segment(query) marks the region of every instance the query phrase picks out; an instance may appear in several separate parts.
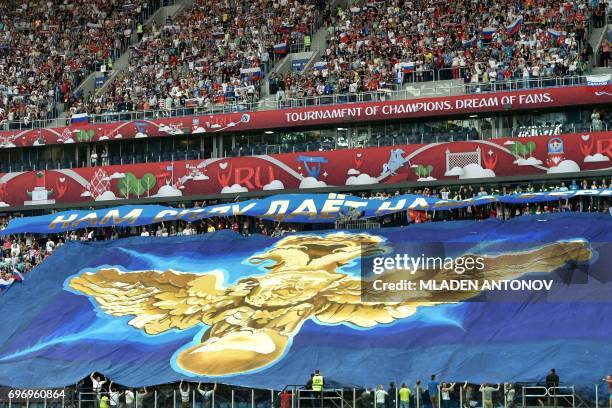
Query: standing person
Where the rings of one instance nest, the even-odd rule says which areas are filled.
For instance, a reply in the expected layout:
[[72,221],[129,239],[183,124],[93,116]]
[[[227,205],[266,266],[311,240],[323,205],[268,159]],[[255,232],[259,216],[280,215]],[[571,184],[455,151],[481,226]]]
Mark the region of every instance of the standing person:
[[600,49],[601,49],[600,54],[600,66],[603,67],[608,68],[609,66],[609,56],[610,46],[607,38],[604,38],[601,44]]
[[414,398],[415,402],[414,404],[414,408],[421,408],[423,405],[422,395],[424,391],[424,389],[421,384],[421,380],[417,380],[415,383]]
[[182,407],[183,408],[189,408],[190,392],[190,387],[189,383],[187,383],[187,387],[185,390],[183,387],[183,382],[182,379],[179,385],[179,392],[181,397]]
[[127,391],[126,389],[124,393],[125,397],[125,407],[128,408],[133,408],[134,402],[134,393],[132,390],[128,389]]
[[212,399],[217,387],[217,383],[214,383],[214,385],[211,389],[207,390],[206,389],[202,390],[201,386],[202,386],[201,382],[200,382],[197,389],[198,393],[202,396],[203,401],[202,402],[202,408],[211,408],[212,406]]
[[90,378],[92,382],[92,389],[96,396],[96,405],[98,406],[100,405],[101,395],[102,386],[106,383],[106,380],[101,380],[100,376],[94,376],[95,372],[90,373]]
[[397,402],[397,390],[396,386],[394,382],[390,382],[388,390],[387,407],[390,408],[396,408]]
[[484,383],[486,384],[482,384],[480,388],[480,392],[482,392],[483,404],[483,408],[493,408],[493,392],[495,391],[499,391],[500,387],[499,383],[496,388],[494,388],[488,384]]
[[409,388],[408,387],[404,382],[398,392],[399,396],[399,408],[410,408],[410,397],[411,393]]
[[465,408],[469,408],[472,407],[472,403],[474,400],[474,389],[472,385],[468,384],[468,381],[466,380],[463,386],[464,391],[465,389],[464,406]]
[[[557,394],[556,390],[559,385],[560,381],[555,369],[553,367],[547,376],[545,380],[548,391],[549,396],[547,400],[548,406],[551,403],[550,398],[551,395],[554,396]],[[554,405],[557,406],[557,399],[558,398],[554,397]]]
[[289,390],[285,390],[280,393],[279,392],[280,404],[280,408],[291,408],[292,404],[292,397],[291,392],[287,391]]
[[450,384],[446,383],[442,383],[441,388],[440,386],[441,394],[441,404],[442,408],[450,408],[450,394],[453,390],[454,389],[455,383]]
[[509,383],[506,383],[504,389],[505,387],[505,394],[506,408],[514,408],[514,401],[516,393],[513,384]]
[[360,408],[373,408],[373,400],[372,398],[373,394],[373,390],[370,388],[366,388],[362,393],[360,398],[359,400],[360,404],[359,405]]
[[384,386],[382,384],[378,386],[378,388],[375,393],[375,400],[376,408],[385,408],[386,395],[387,396],[388,395],[387,391],[384,390]]
[[439,400],[438,398],[439,388],[439,383],[436,379],[436,375],[432,373],[430,381],[428,384],[428,388],[429,396],[432,408],[438,408],[438,404]]
[[309,379],[305,385],[305,390],[310,390],[310,392],[304,392],[304,395],[310,398],[311,406],[313,408],[317,407],[316,406],[316,401],[315,392],[311,390],[313,389],[312,384],[313,386],[312,381],[315,374],[314,373],[314,372],[310,374],[310,378]]
[[113,381],[110,381],[109,386],[109,394],[110,404],[111,408],[120,406],[120,397],[122,393],[118,391],[113,391],[112,384],[113,386]]
[[609,408],[612,408],[612,373],[605,378],[603,378],[603,381],[606,381],[608,386],[609,398]]
[[137,391],[136,390],[135,396],[135,400],[136,408],[144,408],[144,406],[143,402],[145,397],[148,393],[146,387],[143,387],[143,389],[141,392]]
[[312,377],[312,385],[313,397],[316,404],[318,404],[314,406],[318,406],[322,407],[322,399],[324,384],[324,379],[323,375],[321,375],[319,370],[317,369]]

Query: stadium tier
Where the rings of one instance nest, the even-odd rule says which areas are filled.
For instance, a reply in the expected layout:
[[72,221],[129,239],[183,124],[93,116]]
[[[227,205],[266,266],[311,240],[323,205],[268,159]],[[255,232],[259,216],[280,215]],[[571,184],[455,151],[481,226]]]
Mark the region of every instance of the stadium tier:
[[612,273],[612,71],[608,65],[612,3],[605,0],[547,1],[542,0],[372,1],[274,0],[19,0],[0,3],[0,313],[0,408],[499,408],[612,408]]
[[552,177],[565,173],[568,182],[583,170],[598,178],[610,169],[611,132],[608,128],[610,95],[608,78],[576,86],[400,100],[347,103],[319,106],[206,115],[197,114],[159,119],[117,116],[118,122],[70,124],[64,127],[1,132],[4,149],[0,150],[0,201],[7,207],[103,202],[125,199],[168,201],[178,197],[200,199],[219,194],[253,193],[273,190],[298,191],[309,188],[346,188],[392,186],[396,188],[413,188],[420,183],[461,182],[504,177]]

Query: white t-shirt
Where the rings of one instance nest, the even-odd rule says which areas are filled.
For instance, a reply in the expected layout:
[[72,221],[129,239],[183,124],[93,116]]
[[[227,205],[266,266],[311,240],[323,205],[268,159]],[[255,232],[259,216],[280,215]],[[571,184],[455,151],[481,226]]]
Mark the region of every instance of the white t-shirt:
[[376,403],[384,403],[385,401],[385,396],[389,394],[384,390],[377,390],[375,393],[375,397]]
[[93,391],[97,393],[99,393],[101,390],[104,381],[98,381],[94,379],[92,379]]
[[200,389],[197,390],[204,399],[205,400],[210,400],[213,394],[213,390],[204,391]]
[[189,400],[189,393],[190,395],[189,389],[185,390],[187,391],[179,390],[181,397],[182,402],[188,402]]
[[515,397],[515,393],[516,393],[515,389],[512,388],[507,391],[506,397],[506,401],[509,403],[513,402]]
[[116,391],[110,391],[109,393],[110,405],[113,406],[117,406],[119,405],[119,401],[120,393]]
[[126,390],[125,395],[125,399],[126,405],[130,406],[133,402],[134,398],[134,393],[130,390]]

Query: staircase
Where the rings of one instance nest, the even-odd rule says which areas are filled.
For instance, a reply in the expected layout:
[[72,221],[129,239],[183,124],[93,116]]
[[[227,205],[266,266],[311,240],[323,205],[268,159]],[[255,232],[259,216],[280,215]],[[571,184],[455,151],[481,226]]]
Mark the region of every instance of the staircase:
[[612,24],[606,24],[599,28],[594,28],[591,33],[588,40],[593,50],[594,54],[593,61],[589,61],[589,66],[593,68],[591,72],[593,74],[600,74],[611,73],[612,70],[609,68],[598,67],[598,60],[599,48],[603,40],[608,33],[612,25]]

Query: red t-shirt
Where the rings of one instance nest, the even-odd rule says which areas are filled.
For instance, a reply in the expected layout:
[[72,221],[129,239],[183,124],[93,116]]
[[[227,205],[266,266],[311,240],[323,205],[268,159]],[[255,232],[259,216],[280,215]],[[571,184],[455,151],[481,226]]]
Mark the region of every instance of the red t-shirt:
[[291,406],[291,393],[287,392],[283,392],[280,396],[280,408],[290,408]]

